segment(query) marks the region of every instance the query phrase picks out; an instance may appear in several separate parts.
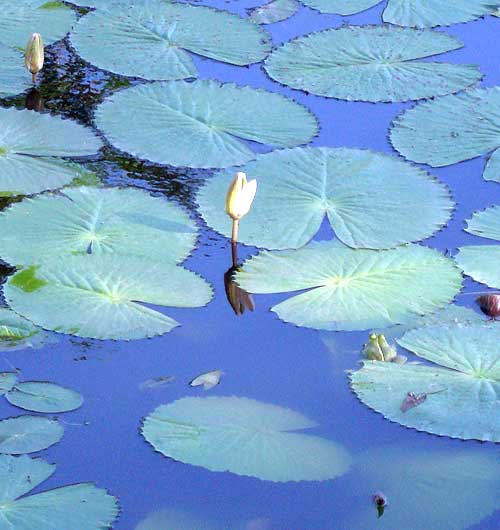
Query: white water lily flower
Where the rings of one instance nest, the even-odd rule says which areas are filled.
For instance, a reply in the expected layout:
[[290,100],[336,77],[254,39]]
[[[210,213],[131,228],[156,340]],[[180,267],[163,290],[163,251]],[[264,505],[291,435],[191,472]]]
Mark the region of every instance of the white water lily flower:
[[34,83],[36,81],[36,77],[39,71],[43,68],[44,62],[44,47],[42,37],[39,33],[33,33],[29,40],[26,48],[25,57],[25,65],[26,67],[32,75]]
[[255,196],[257,188],[257,182],[255,179],[248,182],[246,178],[246,174],[242,172],[238,172],[229,187],[226,199],[226,211],[231,218],[235,221],[239,221],[243,217],[249,212]]
[[202,386],[204,390],[208,390],[218,385],[220,381],[222,375],[224,375],[224,372],[220,370],[214,370],[216,371],[211,371],[198,376],[188,384],[193,387]]

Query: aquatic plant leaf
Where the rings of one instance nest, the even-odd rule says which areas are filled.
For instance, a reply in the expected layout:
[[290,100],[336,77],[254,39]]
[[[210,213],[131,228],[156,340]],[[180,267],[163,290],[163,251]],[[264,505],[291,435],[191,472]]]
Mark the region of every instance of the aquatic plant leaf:
[[26,410],[43,413],[59,413],[71,411],[80,407],[83,402],[82,396],[77,392],[50,382],[44,382],[29,381],[16,384],[5,396],[8,401],[13,405]]
[[263,252],[245,262],[242,271],[237,274],[235,280],[246,290],[253,293],[276,293],[309,290],[276,305],[272,309],[282,320],[300,326],[326,330],[363,330],[412,322],[416,316],[432,313],[452,300],[461,288],[461,276],[452,261],[434,250],[417,245],[413,245],[385,251],[354,250],[332,241],[312,242],[302,249],[276,252]]
[[63,427],[56,421],[44,417],[38,416],[25,415],[6,419],[0,421],[0,453],[9,454],[21,454],[37,452],[45,449],[55,444],[62,438],[64,431]]
[[467,223],[465,231],[478,236],[499,241],[500,241],[500,206],[496,205],[486,209],[486,210],[474,213],[472,218]]
[[0,351],[15,351],[30,348],[39,348],[48,343],[56,342],[56,340],[47,333],[10,309],[0,307]]
[[369,9],[380,3],[383,0],[301,0],[301,2],[307,6],[317,10],[323,13],[328,13],[337,14],[345,16],[359,13]]
[[[500,391],[500,329],[491,323],[473,324],[458,324],[430,326],[406,333],[398,342],[402,346],[434,364],[430,365],[408,364],[400,366],[390,363],[365,362],[363,368],[351,374],[351,386],[361,401],[390,420],[420,431],[456,438],[499,442],[500,438],[500,413],[497,396]],[[409,392],[419,395],[427,394],[427,399],[416,407],[406,411],[402,410],[401,404]]]
[[189,52],[235,65],[246,65],[259,62],[269,53],[271,44],[269,35],[258,26],[231,13],[202,6],[166,2],[162,0],[139,0],[121,9],[111,10],[99,9],[81,18],[71,35],[71,42],[78,53],[83,59],[100,68],[119,74],[153,80],[172,80],[194,77],[198,74]]
[[70,183],[85,171],[81,166],[55,157],[82,157],[96,154],[103,145],[98,137],[90,130],[75,122],[47,114],[41,114],[33,111],[10,108],[0,108],[0,195],[22,195],[33,194],[49,189],[56,189]]
[[0,375],[0,395],[4,395],[12,389],[16,383],[18,374],[15,372],[2,372]]
[[[500,87],[474,89],[457,95],[450,95],[420,104],[402,113],[393,123],[390,133],[390,140],[393,146],[402,156],[413,161],[427,164],[433,167],[441,167],[482,156],[500,147]],[[487,172],[487,178],[492,179],[493,166]]]
[[39,459],[32,459],[26,456],[15,457],[0,454],[0,517],[7,525],[4,529],[27,530],[66,530],[70,529],[87,530],[102,530],[109,528],[118,515],[119,510],[117,500],[105,491],[89,483],[76,484],[55,489],[20,498],[49,478],[55,472],[55,467]]
[[304,416],[288,409],[240,397],[211,397],[207,398],[184,398],[158,408],[144,420],[142,432],[146,440],[159,452],[178,461],[203,467],[213,471],[229,471],[233,473],[277,482],[332,479],[345,473],[350,466],[350,457],[342,446],[326,439],[292,431],[313,428],[316,424]]
[[[258,156],[256,161],[242,167],[249,178],[257,178],[259,188],[252,209],[240,225],[239,242],[271,249],[299,248],[309,242],[319,229],[326,214],[338,238],[350,247],[389,248],[428,237],[448,222],[453,206],[448,190],[425,172],[394,157],[363,150],[342,148],[296,148]],[[200,213],[211,228],[229,237],[231,233],[231,220],[224,212],[225,195],[232,176],[232,171],[226,171],[209,180],[197,195]]]
[[57,332],[98,339],[129,340],[150,337],[167,333],[180,324],[175,320],[145,305],[180,307],[198,307],[208,304],[212,295],[211,287],[201,278],[188,270],[167,263],[155,262],[145,258],[128,257],[111,254],[99,256],[74,256],[23,269],[10,278],[4,287],[4,295],[12,309],[41,327]]
[[250,11],[249,18],[252,21],[258,24],[273,24],[287,19],[294,15],[297,11],[299,6],[297,0],[271,0],[270,2],[255,8]]
[[80,187],[65,190],[58,194],[46,194],[14,204],[0,215],[0,255],[4,261],[17,266],[31,264],[78,254],[96,256],[107,255],[138,256],[166,263],[178,263],[184,260],[193,249],[197,235],[196,225],[182,208],[159,197],[153,197],[146,192],[135,189]]
[[4,45],[0,43],[0,97],[4,98],[21,93],[30,88],[32,84],[31,81],[31,76],[27,70],[22,67],[24,60],[23,56],[21,52],[8,46]]
[[483,178],[488,181],[500,182],[500,149],[496,149],[489,157],[483,174]]
[[265,69],[271,78],[285,85],[317,95],[352,101],[385,102],[401,102],[448,94],[462,90],[478,82],[482,76],[477,66],[423,61],[419,59],[462,48],[462,43],[450,35],[433,31],[388,26],[348,26],[337,29],[329,29],[294,39],[273,51],[265,62]]
[[159,82],[136,86],[112,95],[97,108],[95,118],[97,125],[115,147],[132,155],[161,164],[201,168],[224,167],[242,164],[254,158],[255,154],[242,139],[282,147],[293,146],[309,142],[317,133],[317,122],[313,115],[305,108],[291,100],[275,93],[231,84],[223,84],[210,80],[188,83],[183,81]]

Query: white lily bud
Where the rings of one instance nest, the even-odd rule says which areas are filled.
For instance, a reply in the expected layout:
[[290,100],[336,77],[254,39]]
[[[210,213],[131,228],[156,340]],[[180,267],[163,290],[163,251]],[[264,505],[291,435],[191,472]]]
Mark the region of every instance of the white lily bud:
[[39,33],[33,33],[28,42],[25,54],[25,65],[33,77],[33,82],[36,82],[36,77],[39,71],[43,68],[44,62],[44,47],[42,38]]

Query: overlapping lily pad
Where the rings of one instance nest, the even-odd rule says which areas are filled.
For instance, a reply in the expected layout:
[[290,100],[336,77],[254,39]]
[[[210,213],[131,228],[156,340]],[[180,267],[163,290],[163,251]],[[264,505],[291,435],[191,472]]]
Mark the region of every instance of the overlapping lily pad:
[[297,0],[271,0],[271,1],[261,6],[252,9],[250,13],[249,19],[259,24],[273,24],[287,19],[294,15],[297,11],[299,6]]
[[55,342],[55,339],[47,333],[11,310],[6,308],[0,307],[0,351],[15,351],[30,348],[39,348],[48,343]]
[[10,403],[15,406],[30,411],[44,413],[59,413],[71,411],[80,407],[83,402],[82,396],[77,392],[50,382],[26,381],[27,382],[16,383],[5,396]]
[[499,155],[496,150],[500,147],[500,87],[474,89],[457,95],[450,95],[431,101],[422,103],[406,111],[395,120],[390,135],[392,145],[407,159],[437,167],[442,167],[478,157],[493,152],[484,175],[486,179],[500,182],[500,171],[497,160]]
[[42,114],[32,111],[0,108],[0,195],[27,195],[50,189],[56,189],[68,184],[80,177],[84,171],[81,166],[64,160],[58,157],[83,157],[96,154],[103,145],[98,137],[90,130],[75,122],[47,114]]
[[0,375],[0,395],[3,395],[10,391],[13,388],[17,381],[17,373],[13,372],[2,372]]
[[208,398],[184,398],[158,408],[145,419],[142,431],[145,438],[159,452],[178,461],[203,467],[213,471],[229,471],[236,474],[256,477],[265,480],[277,482],[332,479],[345,473],[350,465],[350,457],[342,446],[326,439],[296,431],[316,427],[315,423],[304,416],[291,410],[245,398],[235,397],[212,397]]
[[315,117],[305,108],[291,100],[280,95],[262,90],[230,84],[222,84],[208,79],[190,83],[182,81],[158,82],[127,89],[113,95],[96,109],[96,124],[115,147],[137,157],[161,164],[201,168],[224,167],[243,164],[257,156],[244,141],[250,141],[281,147],[289,147],[307,143],[317,134],[317,123]]
[[461,275],[451,260],[428,248],[416,245],[412,245],[387,251],[355,250],[346,247],[337,242],[326,241],[313,243],[299,250],[272,252],[265,251],[245,262],[242,271],[236,274],[235,280],[245,290],[252,293],[275,293],[308,290],[271,308],[282,320],[301,326],[326,330],[365,330],[393,325],[410,323],[418,316],[432,313],[450,302],[461,288]]
[[16,266],[32,264],[78,254],[95,256],[106,255],[138,256],[165,263],[178,263],[184,260],[194,247],[197,233],[196,225],[180,207],[161,198],[153,197],[144,191],[133,189],[79,187],[65,190],[59,194],[46,194],[17,203],[0,214],[0,255],[4,261]]
[[330,29],[301,37],[286,43],[275,51],[266,59],[265,68],[271,78],[290,87],[318,95],[347,100],[375,102],[396,102],[414,100],[453,93],[475,84],[483,77],[477,66],[424,61],[418,60],[460,48],[462,43],[450,35],[429,30],[419,30],[387,26],[348,26],[337,29]]
[[[338,238],[350,247],[387,248],[427,238],[447,223],[453,207],[453,203],[446,188],[423,171],[393,157],[364,150],[341,148],[298,148],[265,154],[243,167],[249,178],[257,178],[258,192],[251,211],[241,224],[239,240],[243,243],[270,249],[298,248],[310,241],[319,229],[326,214]],[[200,212],[209,226],[228,237],[231,233],[231,220],[224,212],[225,196],[234,172],[226,171],[209,180],[197,196]]]
[[44,417],[38,416],[25,415],[6,419],[0,421],[0,453],[9,454],[21,454],[37,452],[45,449],[55,444],[62,438],[64,431],[63,427],[56,421]]
[[55,472],[55,466],[39,459],[31,459],[27,456],[17,457],[2,455],[0,459],[0,518],[6,523],[5,529],[22,530],[103,530],[109,528],[118,515],[119,509],[117,500],[106,492],[90,483],[76,484],[38,493],[27,497],[25,495],[48,479]]
[[139,0],[119,9],[99,9],[81,18],[71,36],[71,42],[81,57],[99,68],[119,74],[153,80],[172,80],[196,77],[197,71],[189,52],[235,65],[246,65],[259,62],[269,53],[271,44],[269,35],[258,26],[231,13],[202,6],[166,2],[162,0]]
[[64,257],[55,262],[50,260],[41,266],[26,267],[10,278],[4,287],[4,295],[12,309],[41,327],[57,332],[98,339],[120,339],[127,340],[150,337],[167,333],[180,324],[148,306],[199,307],[208,304],[212,295],[211,287],[199,276],[181,267],[148,259],[110,254],[110,255]]
[[[500,442],[500,411],[497,397],[500,391],[500,328],[493,323],[459,324],[452,325],[434,325],[411,331],[398,340],[400,345],[434,364],[430,365],[409,364],[401,365],[371,361],[365,362],[363,368],[351,374],[352,388],[361,401],[390,420],[421,431],[456,438]],[[409,392],[419,396],[428,396],[422,403],[406,411],[402,411],[402,404]]]

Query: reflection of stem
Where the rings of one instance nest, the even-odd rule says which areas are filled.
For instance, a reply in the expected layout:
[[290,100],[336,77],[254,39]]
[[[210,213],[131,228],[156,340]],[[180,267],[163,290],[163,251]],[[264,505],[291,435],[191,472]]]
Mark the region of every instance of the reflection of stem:
[[38,73],[32,73],[32,83],[35,84],[36,84],[37,74]]
[[236,243],[238,239],[239,221],[240,220],[235,219],[233,220],[232,231],[232,242],[235,243]]
[[232,263],[233,267],[237,267],[238,265],[237,247],[237,243],[233,241],[232,241],[231,245],[232,255]]

